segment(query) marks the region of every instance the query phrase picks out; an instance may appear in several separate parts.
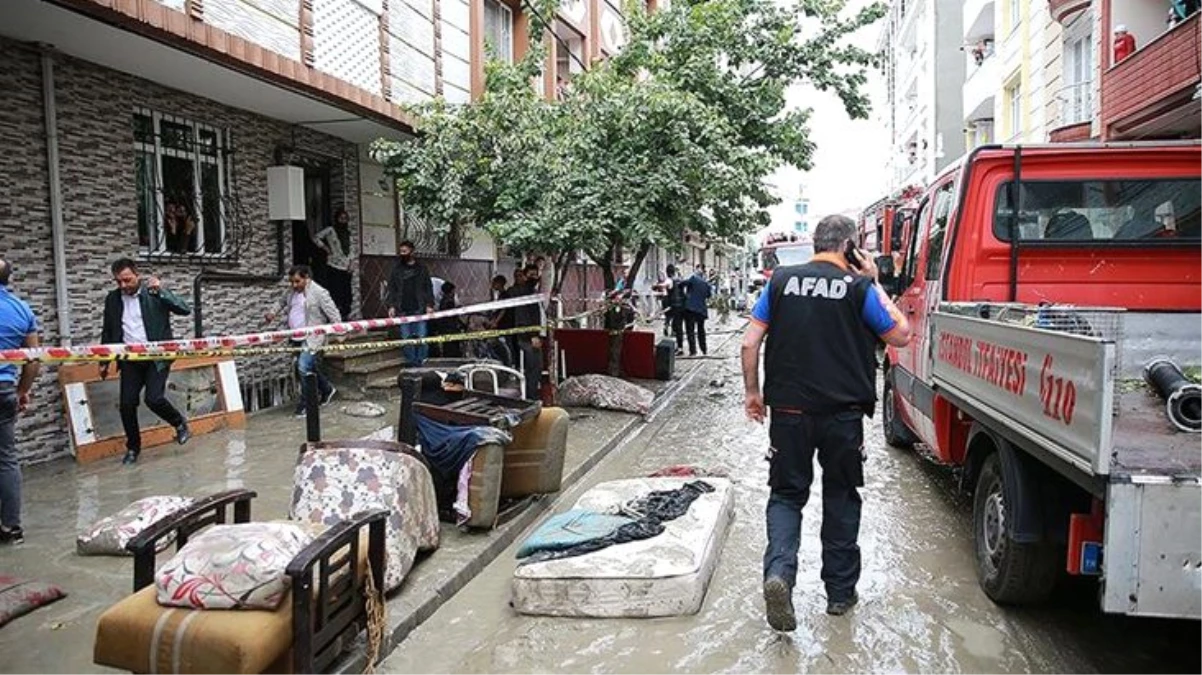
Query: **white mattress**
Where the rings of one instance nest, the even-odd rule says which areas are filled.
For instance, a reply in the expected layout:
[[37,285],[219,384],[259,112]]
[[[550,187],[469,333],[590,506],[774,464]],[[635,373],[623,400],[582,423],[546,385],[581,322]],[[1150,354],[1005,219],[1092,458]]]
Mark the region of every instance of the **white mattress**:
[[[696,613],[700,609],[733,516],[733,488],[728,478],[701,478],[716,489],[697,498],[683,517],[664,523],[666,530],[654,538],[615,545],[583,555],[522,565],[515,570],[512,588],[512,607],[521,614],[590,617],[661,617]],[[677,489],[694,478],[642,478],[604,482],[590,489],[575,503],[575,508],[604,511],[655,490]]]

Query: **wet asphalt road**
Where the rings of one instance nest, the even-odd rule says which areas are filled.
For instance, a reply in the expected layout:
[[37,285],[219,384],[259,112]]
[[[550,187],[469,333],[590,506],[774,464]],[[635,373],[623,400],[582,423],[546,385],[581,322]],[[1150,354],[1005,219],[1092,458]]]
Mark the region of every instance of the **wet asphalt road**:
[[766,430],[744,420],[735,341],[731,341],[634,440],[617,450],[557,503],[556,511],[566,510],[582,490],[600,481],[646,474],[666,465],[688,463],[727,470],[736,483],[736,515],[703,608],[697,615],[662,619],[574,619],[519,616],[507,606],[516,546],[510,548],[416,631],[381,666],[377,672],[781,672],[1199,672],[1202,647],[1198,623],[1105,616],[1097,610],[1092,583],[1064,583],[1048,605],[1037,608],[1003,608],[992,603],[978,587],[973,566],[968,498],[957,493],[953,474],[913,454],[884,446],[877,419],[865,422],[868,456],[861,539],[863,562],[859,605],[845,617],[827,617],[819,572],[820,477],[805,513],[798,583],[794,597],[800,627],[791,635],[778,634],[766,626],[760,592],[761,557],[765,540],[762,515],[767,496]]

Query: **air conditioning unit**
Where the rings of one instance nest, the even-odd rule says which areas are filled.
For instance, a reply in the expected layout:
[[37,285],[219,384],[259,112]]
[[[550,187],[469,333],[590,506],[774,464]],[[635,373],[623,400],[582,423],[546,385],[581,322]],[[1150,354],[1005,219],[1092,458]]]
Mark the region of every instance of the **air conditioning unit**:
[[281,220],[285,221],[300,220],[305,220],[304,171],[299,166],[269,166],[267,170],[268,186],[268,220]]

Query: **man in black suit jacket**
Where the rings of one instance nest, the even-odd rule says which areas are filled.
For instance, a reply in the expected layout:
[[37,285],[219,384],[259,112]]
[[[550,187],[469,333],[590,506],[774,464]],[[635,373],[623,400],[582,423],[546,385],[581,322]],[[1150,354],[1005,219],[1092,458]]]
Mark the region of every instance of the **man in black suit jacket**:
[[[173,339],[169,314],[189,315],[192,311],[186,302],[167,289],[153,276],[142,278],[133,259],[123,258],[113,263],[111,270],[118,288],[108,293],[105,299],[101,342],[105,344],[133,344]],[[126,437],[127,451],[122,462],[126,464],[136,463],[141,450],[141,440],[137,411],[143,388],[147,406],[175,429],[177,442],[184,445],[191,436],[185,417],[164,397],[171,362],[167,360],[118,361],[120,376],[120,391],[119,408]],[[100,366],[102,379],[108,377],[109,361]]]

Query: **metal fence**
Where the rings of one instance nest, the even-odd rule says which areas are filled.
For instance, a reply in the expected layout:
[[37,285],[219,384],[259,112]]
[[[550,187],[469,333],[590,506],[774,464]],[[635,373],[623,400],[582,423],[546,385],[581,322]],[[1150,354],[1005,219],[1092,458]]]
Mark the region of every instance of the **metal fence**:
[[1059,124],[1055,125],[1059,127],[1091,122],[1093,117],[1093,106],[1092,81],[1085,81],[1062,87],[1057,94],[1057,100],[1059,104]]

